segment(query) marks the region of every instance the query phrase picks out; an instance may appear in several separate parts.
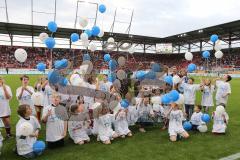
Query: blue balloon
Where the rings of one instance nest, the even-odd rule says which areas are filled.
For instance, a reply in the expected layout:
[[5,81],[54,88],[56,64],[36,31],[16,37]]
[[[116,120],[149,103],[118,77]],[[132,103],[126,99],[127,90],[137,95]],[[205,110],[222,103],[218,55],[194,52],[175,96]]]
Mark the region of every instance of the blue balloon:
[[166,94],[161,97],[161,102],[164,104],[169,104],[171,101],[171,99],[168,94]]
[[68,79],[64,77],[61,77],[59,81],[59,84],[64,87],[67,86],[68,82]]
[[73,42],[77,42],[79,39],[79,34],[75,33],[72,33],[70,38],[71,38],[72,43]]
[[83,57],[83,61],[90,61],[91,59],[90,55],[88,54],[84,54]]
[[46,64],[45,64],[41,62],[37,64],[37,69],[40,71],[44,71],[46,68]]
[[44,141],[36,141],[33,145],[33,152],[37,154],[41,153],[45,150],[46,146]]
[[121,107],[126,108],[128,108],[129,104],[128,100],[127,99],[123,99],[120,103]]
[[109,54],[105,54],[104,56],[104,60],[105,62],[109,62],[111,60],[111,56]]
[[142,80],[145,78],[145,72],[141,70],[139,71],[137,71],[136,74],[136,78],[141,81]]
[[117,68],[117,62],[114,60],[110,60],[109,63],[109,68],[111,71],[115,71]]
[[87,34],[89,38],[92,36],[92,31],[88,29],[87,29],[83,32]]
[[184,130],[189,131],[192,129],[192,124],[188,121],[187,121],[183,123],[183,126]]
[[54,21],[50,21],[48,24],[48,30],[52,32],[56,32],[57,30],[57,25]]
[[204,51],[202,54],[203,58],[208,59],[210,56],[210,52],[208,51]]
[[210,122],[211,118],[210,118],[209,114],[203,114],[201,118],[203,122],[207,123]]
[[105,13],[106,9],[106,6],[103,4],[102,3],[99,7],[99,12],[104,13]]
[[151,80],[156,79],[156,73],[152,71],[150,71],[146,73],[145,76],[146,79],[153,79]]
[[44,41],[46,46],[47,46],[48,49],[53,49],[55,45],[55,39],[51,37],[49,37]]
[[114,73],[109,73],[108,76],[108,81],[110,82],[114,82],[116,79],[116,74]]
[[62,59],[61,61],[62,65],[61,63],[62,70],[63,69],[68,67],[68,60],[66,59]]
[[177,101],[179,98],[179,92],[176,90],[172,90],[172,92],[171,90],[169,94],[168,94],[170,98],[173,102]]
[[100,32],[100,28],[97,26],[93,26],[92,29],[92,35],[94,36],[98,36],[98,35]]
[[48,79],[49,83],[54,84],[58,83],[58,82],[60,78],[60,76],[58,72],[56,71],[50,71],[48,74]]
[[192,63],[190,64],[189,64],[187,68],[188,72],[192,72],[196,70],[197,68],[198,67],[194,64]]
[[210,38],[211,42],[215,43],[219,38],[218,35],[214,34],[213,35],[212,34]]
[[165,76],[164,78],[164,82],[165,82],[170,85],[173,85],[173,77],[171,76]]
[[161,70],[161,68],[159,64],[155,63],[151,65],[151,70],[155,72],[160,72]]

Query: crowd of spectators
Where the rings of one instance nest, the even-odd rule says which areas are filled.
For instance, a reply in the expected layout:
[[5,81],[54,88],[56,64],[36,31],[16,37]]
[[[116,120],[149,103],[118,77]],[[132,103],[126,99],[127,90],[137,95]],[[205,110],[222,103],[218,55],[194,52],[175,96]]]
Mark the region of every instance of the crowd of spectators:
[[[51,55],[51,51],[45,48],[20,47],[12,46],[0,46],[0,68],[35,68],[39,62],[43,62],[47,64],[48,68],[51,68],[51,62],[64,58],[72,62],[74,69],[80,66],[83,60],[83,54],[86,54],[88,52],[85,50],[73,49],[53,49],[52,53]],[[146,54],[141,53],[131,54],[124,52],[112,52],[110,54],[112,58],[117,60],[118,57],[123,56],[127,59],[127,63],[125,67],[133,71],[140,69],[147,69],[150,65],[151,62],[155,62],[169,67],[176,66],[178,69],[186,67],[190,62],[186,61],[183,54],[150,54],[144,53]],[[200,53],[194,53],[194,57],[191,63],[195,63],[200,69],[204,69],[208,64],[208,67],[215,67],[216,65],[220,65],[223,67],[240,67],[240,54],[234,53],[228,54],[230,53],[225,53],[223,58],[216,61],[213,53],[208,60],[203,59]],[[95,69],[103,69],[108,68],[107,63],[103,61],[104,51],[97,51],[93,53],[89,52]],[[28,55],[26,62],[22,63],[18,62],[14,57],[14,53],[17,48],[23,48],[27,51]]]

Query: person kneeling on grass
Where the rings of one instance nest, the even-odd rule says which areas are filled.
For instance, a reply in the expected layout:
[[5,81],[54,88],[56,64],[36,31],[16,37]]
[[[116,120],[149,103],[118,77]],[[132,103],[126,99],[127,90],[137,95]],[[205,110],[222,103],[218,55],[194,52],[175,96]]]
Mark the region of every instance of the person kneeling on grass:
[[64,146],[64,138],[66,137],[67,131],[67,123],[65,115],[60,115],[68,112],[64,111],[65,107],[61,106],[60,103],[60,95],[59,95],[56,93],[55,92],[52,96],[52,105],[50,105],[46,107],[44,107],[42,116],[42,120],[45,124],[46,122],[46,135],[47,147],[51,149],[52,149]]
[[69,120],[68,123],[68,129],[70,137],[71,137],[75,144],[83,145],[84,143],[89,142],[90,142],[90,139],[87,133],[87,130],[90,126],[91,121],[89,119],[83,111],[84,111],[84,104],[75,104],[70,106],[70,111],[71,115]]
[[174,142],[177,141],[177,136],[181,136],[186,139],[187,138],[189,138],[189,134],[184,130],[182,123],[185,118],[184,118],[182,110],[180,110],[178,105],[176,103],[172,103],[171,105],[171,109],[169,113],[169,126],[168,130],[170,138],[170,141]]
[[[39,136],[40,125],[36,117],[32,116],[32,110],[30,106],[28,105],[23,105],[25,104],[18,106],[18,111],[17,111],[20,118],[16,126],[16,133],[17,149],[17,154],[25,158],[34,158],[39,155],[42,153],[35,153],[33,150],[33,145],[37,140],[38,134]],[[23,132],[24,123],[28,122],[31,126],[29,127],[33,128],[33,133],[27,136],[26,133]],[[25,130],[27,130],[26,128]]]
[[216,107],[216,112],[215,110],[212,114],[213,124],[213,128],[212,133],[215,134],[225,134],[227,126],[229,119],[229,117],[223,106],[220,105]]
[[97,120],[98,128],[98,140],[102,141],[105,144],[111,144],[111,140],[118,137],[118,135],[112,128],[112,124],[114,123],[115,117],[114,115],[109,113],[109,110],[106,105],[103,105],[101,110],[98,116],[99,118],[95,119]]

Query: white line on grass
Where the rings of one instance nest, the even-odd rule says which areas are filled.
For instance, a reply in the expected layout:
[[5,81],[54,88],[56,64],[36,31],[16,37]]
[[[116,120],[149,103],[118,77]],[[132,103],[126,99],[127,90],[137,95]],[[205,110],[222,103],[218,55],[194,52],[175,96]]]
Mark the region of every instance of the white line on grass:
[[227,157],[221,158],[218,160],[235,160],[239,158],[240,158],[240,153],[236,153],[236,154],[231,155]]

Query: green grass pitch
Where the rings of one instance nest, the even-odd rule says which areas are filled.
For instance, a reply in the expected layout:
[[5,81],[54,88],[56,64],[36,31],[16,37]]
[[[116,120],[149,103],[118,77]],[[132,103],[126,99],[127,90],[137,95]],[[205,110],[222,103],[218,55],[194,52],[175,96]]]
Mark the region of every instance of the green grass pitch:
[[[140,160],[159,160],[157,159],[166,160],[174,160],[178,159],[187,160],[209,160],[218,159],[235,153],[240,152],[240,86],[239,79],[234,79],[231,81],[232,93],[229,99],[227,109],[230,119],[226,135],[222,136],[216,136],[211,134],[212,124],[211,122],[208,126],[209,130],[208,133],[196,133],[190,132],[190,138],[187,140],[182,140],[175,143],[170,142],[167,131],[160,131],[160,126],[148,127],[146,133],[139,133],[137,127],[132,128],[134,136],[130,138],[122,139],[121,138],[114,140],[111,145],[104,145],[99,142],[96,142],[96,137],[91,137],[91,143],[81,146],[75,145],[67,136],[65,141],[66,143],[64,148],[53,150],[46,150],[43,155],[37,158],[40,160],[75,160],[79,159],[86,160]],[[4,76],[6,84],[10,85],[14,96],[11,102],[12,115],[11,118],[13,133],[15,132],[15,125],[18,120],[18,117],[16,111],[18,104],[15,95],[16,89],[20,84],[19,75],[11,75],[9,76]],[[4,144],[0,160],[15,160],[22,159],[12,152],[15,145],[15,138],[4,140]],[[39,140],[45,140],[45,131],[43,124]],[[30,83],[34,84],[38,76],[30,76]],[[197,95],[197,103],[200,103],[200,92]],[[5,136],[5,130],[1,129],[3,136]]]

